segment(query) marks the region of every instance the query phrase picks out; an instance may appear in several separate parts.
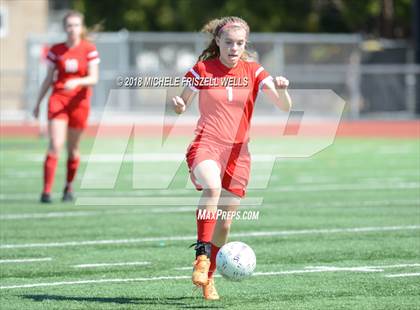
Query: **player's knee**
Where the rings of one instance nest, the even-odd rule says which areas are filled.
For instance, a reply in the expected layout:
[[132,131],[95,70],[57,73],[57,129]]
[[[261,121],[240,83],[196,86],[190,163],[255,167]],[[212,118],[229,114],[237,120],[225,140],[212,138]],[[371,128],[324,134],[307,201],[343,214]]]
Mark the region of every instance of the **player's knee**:
[[62,149],[62,144],[54,142],[51,142],[49,146],[48,153],[50,154],[58,157]]
[[216,186],[217,187],[205,188],[203,190],[203,195],[208,198],[219,198],[221,193],[221,188]]
[[68,149],[68,158],[78,158],[80,155],[80,153],[78,149]]

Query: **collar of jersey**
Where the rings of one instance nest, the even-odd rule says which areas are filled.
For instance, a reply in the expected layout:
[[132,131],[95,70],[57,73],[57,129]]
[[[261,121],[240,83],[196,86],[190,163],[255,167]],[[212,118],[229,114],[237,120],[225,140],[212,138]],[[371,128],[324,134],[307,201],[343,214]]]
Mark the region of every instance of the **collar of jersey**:
[[239,65],[242,60],[240,58],[236,66],[234,67],[228,67],[221,62],[218,56],[216,59],[215,59],[218,66],[224,71],[229,72],[233,71],[237,69]]

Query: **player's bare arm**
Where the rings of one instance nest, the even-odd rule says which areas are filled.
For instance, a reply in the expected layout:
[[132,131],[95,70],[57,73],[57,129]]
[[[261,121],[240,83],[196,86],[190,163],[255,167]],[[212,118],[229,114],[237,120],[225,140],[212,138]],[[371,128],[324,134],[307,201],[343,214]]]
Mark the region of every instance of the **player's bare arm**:
[[262,88],[269,97],[281,110],[287,112],[291,110],[292,104],[292,100],[287,90],[289,85],[289,80],[282,76],[278,76],[271,80],[267,81]]
[[40,105],[43,99],[53,82],[55,67],[53,66],[48,66],[47,73],[47,74],[41,86],[39,96],[38,96],[36,104],[33,111],[33,116],[38,119],[39,113]]
[[195,94],[195,92],[189,87],[185,87],[182,92],[180,96],[176,96],[172,98],[172,99],[174,110],[177,114],[181,114],[184,113],[187,107],[191,102]]

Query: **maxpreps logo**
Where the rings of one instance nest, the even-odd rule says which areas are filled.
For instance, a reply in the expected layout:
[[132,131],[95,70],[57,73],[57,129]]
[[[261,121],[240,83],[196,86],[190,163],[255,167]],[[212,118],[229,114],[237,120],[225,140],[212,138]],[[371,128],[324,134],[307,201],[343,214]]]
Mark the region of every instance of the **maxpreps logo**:
[[203,209],[198,209],[197,219],[200,220],[219,220],[217,219],[224,220],[258,220],[259,218],[259,211],[253,210],[247,210],[241,211],[242,210],[233,211],[229,211],[220,209],[216,209],[218,210],[213,212]]

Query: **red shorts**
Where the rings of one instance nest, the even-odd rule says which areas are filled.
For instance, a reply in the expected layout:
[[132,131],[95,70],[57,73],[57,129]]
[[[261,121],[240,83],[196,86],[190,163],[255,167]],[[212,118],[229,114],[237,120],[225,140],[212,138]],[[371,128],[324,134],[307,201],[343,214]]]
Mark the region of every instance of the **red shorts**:
[[55,93],[53,93],[50,97],[48,105],[48,120],[57,119],[62,119],[67,120],[69,128],[84,129],[87,125],[87,120],[89,115],[90,107],[90,99],[84,96],[77,96],[70,97]]
[[228,145],[208,140],[200,139],[198,136],[190,145],[187,151],[186,158],[190,173],[191,179],[197,190],[202,190],[202,188],[197,182],[192,172],[196,166],[196,165],[205,160],[214,160],[220,166],[221,174],[222,188],[242,198],[245,196],[250,173],[250,167],[251,161],[247,143]]

